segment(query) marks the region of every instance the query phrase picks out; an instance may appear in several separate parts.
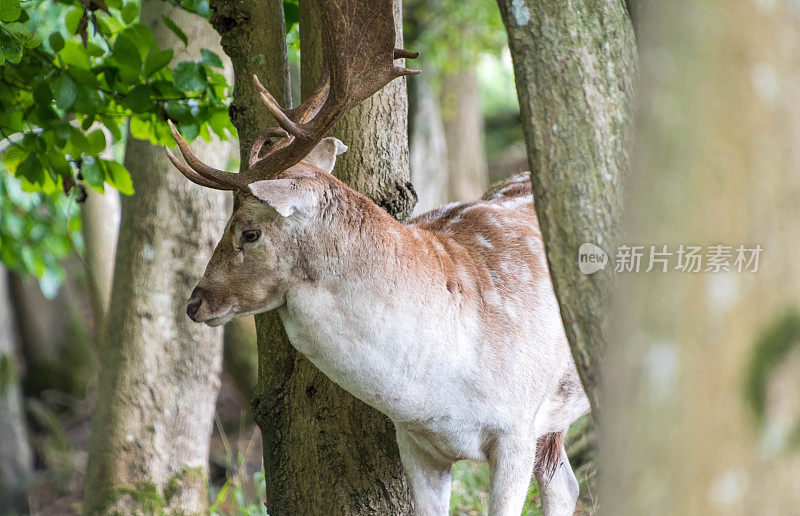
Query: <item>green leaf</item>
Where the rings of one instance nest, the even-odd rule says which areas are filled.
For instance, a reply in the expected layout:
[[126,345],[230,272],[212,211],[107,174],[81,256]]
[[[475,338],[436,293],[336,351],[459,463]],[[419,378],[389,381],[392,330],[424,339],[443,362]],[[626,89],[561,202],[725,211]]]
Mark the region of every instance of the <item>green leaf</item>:
[[84,86],[79,86],[77,97],[72,109],[77,112],[85,114],[90,117],[94,117],[100,105],[98,96],[96,91],[91,88]]
[[166,66],[172,59],[174,52],[171,48],[167,50],[161,50],[149,55],[145,60],[144,69],[144,74],[146,78],[149,78],[152,74]]
[[106,181],[124,195],[134,195],[134,189],[130,175],[127,169],[121,164],[115,161],[103,160],[102,163],[106,173]]
[[132,116],[130,120],[130,135],[137,139],[146,140],[150,141],[154,145],[174,145],[174,141],[167,124],[161,121],[156,122],[156,117],[153,115],[139,115],[137,116]]
[[60,51],[64,46],[64,39],[62,35],[57,32],[52,32],[49,37],[49,43],[52,51],[56,53]]
[[85,157],[81,167],[81,174],[83,178],[90,186],[101,188],[105,180],[105,175],[99,162],[91,157]]
[[17,169],[16,171],[16,175],[24,178],[31,183],[42,183],[45,178],[43,169],[37,155],[31,152],[25,159]]
[[184,45],[188,45],[188,38],[184,32],[169,18],[162,14],[162,19],[166,26],[182,41]]
[[77,97],[77,88],[73,80],[66,74],[61,74],[56,80],[54,84],[55,96],[56,104],[59,109],[65,110],[72,106]]
[[138,113],[147,111],[151,106],[151,90],[149,86],[145,85],[137,85],[130,92],[126,99],[126,105],[134,112]]
[[140,54],[141,59],[144,60],[151,50],[155,51],[159,49],[159,45],[156,43],[151,31],[148,27],[140,23],[135,23],[125,28],[120,34],[122,36],[127,38],[135,44]]
[[227,140],[228,136],[225,131],[226,128],[233,134],[235,134],[227,109],[222,109],[214,110],[208,118],[208,122],[214,132],[220,139]]
[[34,100],[40,104],[49,104],[53,99],[53,95],[49,85],[48,81],[40,81],[35,87],[33,91],[33,96]]
[[220,57],[215,53],[209,50],[205,49],[201,49],[201,63],[205,65],[210,67],[223,68],[223,63]]
[[198,91],[204,89],[206,85],[206,75],[202,66],[198,63],[185,61],[178,64],[173,71],[173,83],[177,89],[187,91]]
[[106,146],[106,140],[105,135],[102,130],[98,129],[93,131],[87,135],[87,139],[89,146],[88,150],[86,152],[94,156],[99,154],[105,150]]
[[27,158],[29,151],[17,145],[10,145],[2,154],[2,163],[4,168],[11,174],[16,175],[16,172],[20,164]]
[[8,23],[16,21],[19,19],[21,12],[20,0],[0,0],[0,21]]
[[135,3],[127,3],[123,6],[121,10],[121,15],[123,20],[127,25],[135,21],[139,14],[139,6]]
[[116,39],[113,49],[113,57],[115,62],[120,68],[121,72],[125,75],[127,79],[135,81],[138,77],[142,66],[141,55],[136,44],[123,34],[120,34]]
[[61,59],[65,64],[86,70],[90,69],[90,59],[86,50],[80,43],[73,41],[66,41],[62,50],[58,54]]
[[165,104],[165,110],[169,116],[170,119],[176,122],[183,123],[189,123],[193,121],[194,117],[189,106],[185,103],[175,102],[169,102]]
[[91,71],[81,68],[77,68],[69,67],[69,74],[78,85],[94,88],[98,88],[98,83],[96,75]]
[[90,145],[87,138],[83,132],[74,127],[70,126],[70,133],[69,144],[65,150],[75,158],[79,157],[83,153],[88,153],[90,149]]
[[167,99],[171,98],[176,99],[183,97],[183,93],[174,86],[174,84],[170,81],[158,80],[160,81],[154,81],[151,85],[160,97]]
[[299,22],[299,6],[297,1],[284,0],[283,5],[284,14],[285,18],[285,22],[286,32],[290,31],[293,25]]
[[178,130],[187,140],[191,141],[195,139],[200,133],[200,124],[196,122],[192,122],[185,124],[178,124]]
[[22,57],[22,49],[19,45],[16,39],[9,34],[3,31],[0,31],[0,53],[4,54],[4,59],[9,62],[15,64],[20,62]]
[[83,9],[74,7],[68,11],[64,17],[64,21],[67,31],[71,34],[76,34],[78,29],[78,25],[80,21],[84,14]]
[[37,48],[42,42],[41,37],[30,28],[22,23],[16,22],[8,23],[4,26],[5,31],[11,34],[26,48]]
[[61,152],[52,151],[47,154],[47,159],[49,162],[51,167],[55,172],[63,177],[71,176],[72,172],[72,169],[65,157]]
[[122,138],[122,134],[120,130],[119,123],[115,119],[101,115],[99,118],[106,127],[111,133],[115,141],[120,141]]

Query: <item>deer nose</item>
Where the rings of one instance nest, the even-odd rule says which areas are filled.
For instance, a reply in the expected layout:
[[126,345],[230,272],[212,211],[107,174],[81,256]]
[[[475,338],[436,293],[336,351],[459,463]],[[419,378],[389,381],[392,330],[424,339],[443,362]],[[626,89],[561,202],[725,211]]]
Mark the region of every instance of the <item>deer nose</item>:
[[191,294],[189,302],[186,309],[186,312],[189,318],[196,322],[196,315],[202,303],[202,297],[203,290],[199,287],[195,287]]

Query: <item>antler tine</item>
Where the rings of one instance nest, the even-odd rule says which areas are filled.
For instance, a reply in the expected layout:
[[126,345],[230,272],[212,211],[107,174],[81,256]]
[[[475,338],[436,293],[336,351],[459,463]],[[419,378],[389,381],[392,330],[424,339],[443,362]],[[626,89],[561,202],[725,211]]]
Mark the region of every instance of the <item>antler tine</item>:
[[215,181],[212,181],[200,175],[184,163],[177,158],[167,146],[163,147],[171,163],[189,180],[201,186],[219,190],[230,190],[230,188]]
[[[224,171],[208,166],[197,158],[192,151],[188,144],[175,127],[172,121],[168,120],[168,125],[177,144],[186,162],[191,169],[198,174],[211,182],[215,182],[230,190],[243,188],[247,186],[249,178],[244,174],[237,174]],[[183,172],[185,171],[179,168]]]
[[248,169],[250,169],[263,159],[259,155],[261,150],[266,142],[273,137],[279,137],[284,138],[284,142],[277,143],[269,150],[274,152],[275,146],[284,146],[289,144],[293,138],[283,129],[274,127],[266,130],[259,134],[254,141],[249,152],[248,165]]
[[399,59],[403,58],[408,59],[416,59],[420,55],[420,51],[411,51],[404,49],[395,48],[393,52],[394,59]]
[[323,75],[324,79],[322,80],[312,94],[298,107],[290,110],[284,110],[289,117],[299,123],[304,124],[308,122],[316,116],[327,100],[330,90],[330,77],[327,71]]
[[255,85],[258,90],[265,105],[281,127],[290,134],[296,137],[310,139],[310,135],[294,122],[287,114],[277,101],[261,83],[255,73],[252,77]]
[[[352,108],[378,91],[391,81],[402,76],[417,74],[421,71],[395,65],[394,60],[416,58],[420,53],[394,47],[395,37],[395,26],[393,14],[393,0],[339,0],[335,2],[320,2],[324,73],[313,94],[295,109],[284,109],[254,75],[253,82],[262,100],[280,127],[267,130],[256,138],[248,156],[248,169],[245,173],[235,174],[215,169],[203,163],[194,155],[186,142],[170,122],[170,129],[186,161],[184,165],[168,151],[168,155],[175,166],[189,179],[210,188],[247,189],[248,183],[272,177],[300,162],[319,142],[328,130]],[[260,153],[267,140],[272,137],[282,137],[262,157]]]
[[[416,59],[420,55],[420,51],[411,51],[399,48],[395,48],[393,51],[393,55],[394,59]],[[422,72],[421,70],[408,68],[400,66],[394,66],[394,72],[396,76],[416,75]]]

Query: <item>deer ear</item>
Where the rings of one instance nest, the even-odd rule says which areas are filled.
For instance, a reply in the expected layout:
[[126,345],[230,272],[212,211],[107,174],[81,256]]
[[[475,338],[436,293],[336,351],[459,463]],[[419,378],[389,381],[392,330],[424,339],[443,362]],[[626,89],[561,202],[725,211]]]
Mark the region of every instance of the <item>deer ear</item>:
[[308,214],[318,205],[318,198],[315,192],[307,185],[293,179],[272,179],[254,182],[249,185],[249,189],[257,199],[268,204],[284,217],[288,217],[297,212]]
[[326,137],[319,142],[314,148],[302,161],[303,161],[330,173],[335,165],[336,157],[349,149],[343,142],[333,137]]

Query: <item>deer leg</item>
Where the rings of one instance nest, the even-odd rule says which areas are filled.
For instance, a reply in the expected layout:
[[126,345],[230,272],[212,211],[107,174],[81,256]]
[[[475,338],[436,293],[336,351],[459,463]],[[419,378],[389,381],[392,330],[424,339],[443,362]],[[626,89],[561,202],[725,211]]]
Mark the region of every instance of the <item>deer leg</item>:
[[489,516],[519,516],[522,511],[534,468],[536,445],[527,435],[523,437],[509,436],[499,438],[489,458],[490,474]]
[[450,491],[451,485],[450,463],[438,460],[431,456],[429,452],[417,444],[407,432],[397,428],[397,441],[402,463],[411,487],[414,503],[414,514],[421,516],[447,516],[449,512]]
[[549,474],[543,474],[537,471],[536,476],[542,500],[544,516],[571,516],[574,512],[579,492],[579,485],[569,462],[566,452],[562,445],[560,458],[555,470],[549,479]]

